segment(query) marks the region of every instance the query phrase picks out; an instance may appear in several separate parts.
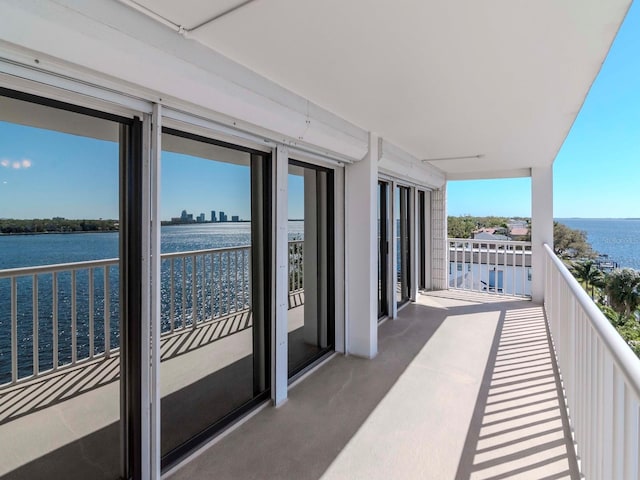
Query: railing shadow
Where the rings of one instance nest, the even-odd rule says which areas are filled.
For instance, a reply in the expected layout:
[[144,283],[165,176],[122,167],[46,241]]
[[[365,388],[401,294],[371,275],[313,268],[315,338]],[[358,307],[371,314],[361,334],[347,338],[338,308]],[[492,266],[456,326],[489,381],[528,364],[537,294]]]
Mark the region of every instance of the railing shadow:
[[496,480],[520,475],[538,479],[580,479],[578,467],[569,431],[569,426],[556,364],[551,354],[552,350],[542,307],[533,307],[525,310],[509,310],[503,313],[497,328],[457,471],[456,480],[465,480],[474,477]]
[[[36,379],[12,386],[0,392],[0,425],[75,397],[118,380],[120,371],[119,364],[120,357],[118,352],[113,352],[110,357],[84,362],[77,366],[46,374]],[[199,324],[194,329],[188,328],[163,337],[161,341],[161,361],[166,361],[191,352],[251,327],[252,317],[250,309],[219,319]]]

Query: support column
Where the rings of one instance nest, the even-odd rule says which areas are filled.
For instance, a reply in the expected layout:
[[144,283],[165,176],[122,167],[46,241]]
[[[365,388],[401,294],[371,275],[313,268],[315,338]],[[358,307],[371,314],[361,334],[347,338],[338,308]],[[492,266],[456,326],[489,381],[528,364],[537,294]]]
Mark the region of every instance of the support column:
[[531,262],[532,276],[531,294],[534,302],[543,302],[544,298],[545,268],[543,244],[553,245],[553,166],[531,168],[532,209],[531,225],[532,247],[532,258]]
[[372,359],[377,353],[378,332],[377,313],[377,170],[379,148],[377,135],[369,134],[369,150],[364,159],[346,167],[346,186],[345,190],[346,202],[346,273],[347,353]]
[[287,202],[288,196],[288,148],[279,145],[276,150],[275,175],[275,200],[274,204],[275,234],[275,260],[276,266],[273,280],[275,287],[275,313],[272,334],[272,359],[271,394],[274,405],[279,406],[287,400],[288,374],[288,354],[287,345],[288,325],[287,321],[288,307],[288,206]]

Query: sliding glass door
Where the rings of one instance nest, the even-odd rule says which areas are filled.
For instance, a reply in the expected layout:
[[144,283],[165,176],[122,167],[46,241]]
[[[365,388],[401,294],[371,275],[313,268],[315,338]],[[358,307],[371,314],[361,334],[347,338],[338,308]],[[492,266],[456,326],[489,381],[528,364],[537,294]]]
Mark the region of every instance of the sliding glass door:
[[388,301],[388,262],[389,240],[388,236],[389,228],[388,216],[389,206],[389,184],[379,180],[377,189],[378,235],[378,318],[381,318],[389,314]]
[[334,349],[334,276],[333,269],[334,247],[333,209],[334,201],[334,178],[332,170],[290,159],[288,176],[289,194],[288,206],[289,216],[289,299],[288,322],[288,367],[289,377],[294,376],[326,353]]
[[140,202],[131,192],[141,184],[141,123],[135,119],[119,117],[63,103],[3,90],[0,99],[0,202],[2,206],[0,246],[0,443],[2,451],[0,478],[111,479],[134,476],[140,461],[136,456],[136,438],[140,438],[139,413],[139,351],[140,302],[135,293],[140,291]]
[[196,445],[268,396],[270,325],[269,321],[270,237],[270,212],[267,201],[270,193],[268,154],[230,145],[180,131],[165,129],[162,136],[161,235],[161,299],[161,448],[164,465],[170,464]]
[[411,221],[410,210],[411,204],[410,200],[411,188],[403,186],[396,186],[395,199],[396,243],[396,262],[397,266],[396,275],[396,301],[398,305],[403,304],[409,300],[411,296],[411,271],[410,273],[411,256],[410,221]]
[[426,268],[427,261],[426,254],[427,256],[426,240],[427,228],[426,219],[427,221],[426,202],[426,191],[418,191],[418,216],[417,220],[418,236],[418,289],[425,289],[427,281],[426,276],[427,275]]

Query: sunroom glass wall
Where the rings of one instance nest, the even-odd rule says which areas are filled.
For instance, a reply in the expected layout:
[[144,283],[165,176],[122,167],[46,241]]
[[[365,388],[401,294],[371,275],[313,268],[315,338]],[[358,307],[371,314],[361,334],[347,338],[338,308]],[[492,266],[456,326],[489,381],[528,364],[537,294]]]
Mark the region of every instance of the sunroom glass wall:
[[167,464],[181,451],[219,427],[222,420],[246,406],[266,391],[268,384],[267,360],[268,331],[266,325],[264,257],[268,215],[263,203],[267,187],[266,156],[215,144],[207,139],[169,130],[162,134],[161,229],[161,326],[161,450]]

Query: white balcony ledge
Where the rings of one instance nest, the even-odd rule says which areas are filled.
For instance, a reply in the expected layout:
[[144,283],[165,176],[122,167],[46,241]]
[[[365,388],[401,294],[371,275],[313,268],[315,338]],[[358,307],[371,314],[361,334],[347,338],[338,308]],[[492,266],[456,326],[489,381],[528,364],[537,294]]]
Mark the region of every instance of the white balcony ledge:
[[209,478],[260,479],[376,479],[553,478],[579,478],[555,363],[550,355],[549,340],[542,307],[525,300],[466,292],[440,292],[419,296],[418,301],[402,310],[397,321],[389,320],[379,327],[379,355],[370,361],[354,357],[337,356],[290,391],[288,403],[279,408],[267,408],[172,473],[171,480]]

